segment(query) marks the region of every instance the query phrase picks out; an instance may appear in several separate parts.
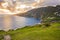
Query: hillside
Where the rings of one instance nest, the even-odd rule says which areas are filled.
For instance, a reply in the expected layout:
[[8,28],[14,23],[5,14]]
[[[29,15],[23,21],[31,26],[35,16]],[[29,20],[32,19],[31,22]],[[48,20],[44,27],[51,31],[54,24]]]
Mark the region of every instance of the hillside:
[[21,16],[32,17],[40,18],[40,16],[41,16],[48,13],[54,13],[56,11],[55,8],[56,7],[48,6],[50,7],[45,7],[33,9],[29,11],[24,14],[21,14]]
[[[60,17],[60,5],[55,6],[57,7],[51,6],[44,7],[33,9],[27,12],[22,14],[18,14],[19,16],[30,17],[39,18],[37,19],[45,20],[49,18],[52,19],[50,18],[54,18],[55,19]],[[59,18],[58,20],[60,20]]]
[[19,28],[15,30],[10,30],[7,32],[5,32],[1,30],[0,33],[0,40],[4,40],[4,35],[10,35],[11,36],[11,40],[60,40],[60,22],[55,22],[57,23],[53,23],[49,24],[51,23],[45,24],[47,23],[43,24],[39,24],[32,26],[26,26],[23,28]]
[[27,26],[21,29],[18,29],[14,31],[10,31],[8,32],[10,35],[12,39],[13,40],[60,40],[60,23],[52,23],[50,26],[46,26],[46,24],[39,25],[31,26]]

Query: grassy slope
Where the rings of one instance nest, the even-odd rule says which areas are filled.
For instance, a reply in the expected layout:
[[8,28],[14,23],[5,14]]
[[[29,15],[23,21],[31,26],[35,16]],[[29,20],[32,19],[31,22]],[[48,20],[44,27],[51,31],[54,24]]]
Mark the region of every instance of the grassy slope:
[[9,31],[8,33],[11,35],[12,39],[13,40],[60,40],[60,23],[53,23],[51,26],[47,27],[43,26],[45,25],[39,26],[41,25],[36,25],[32,27],[27,27],[20,29],[18,29],[14,31]]
[[4,36],[6,33],[5,31],[1,30],[0,31],[0,40],[3,40]]

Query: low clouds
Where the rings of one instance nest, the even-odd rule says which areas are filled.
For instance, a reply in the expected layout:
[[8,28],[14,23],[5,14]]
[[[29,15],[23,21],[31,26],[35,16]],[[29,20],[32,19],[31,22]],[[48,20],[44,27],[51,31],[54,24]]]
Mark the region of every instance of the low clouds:
[[40,5],[45,6],[49,6],[56,5],[60,5],[60,0],[44,0],[44,2]]
[[[46,6],[56,5],[60,5],[60,0],[43,0],[44,1],[39,5]],[[26,3],[32,3],[36,1],[33,0],[18,0],[21,2],[26,2],[24,3],[28,2]],[[41,0],[39,0],[41,1],[43,1]]]
[[[40,0],[40,4],[36,4],[39,6],[49,6],[56,5],[60,5],[60,0]],[[20,2],[24,4],[24,3],[29,4],[31,4],[39,0],[14,0]],[[2,0],[0,0],[1,3]],[[9,2],[11,1],[9,0],[8,0]]]
[[21,3],[25,3],[29,4],[35,2],[35,0],[17,0],[20,1]]
[[[56,5],[60,5],[60,0],[39,0],[44,2],[41,3],[40,1],[41,4],[37,6],[49,6]],[[26,4],[26,2],[30,4],[31,3],[36,2],[33,0],[20,0],[20,2],[25,2]]]

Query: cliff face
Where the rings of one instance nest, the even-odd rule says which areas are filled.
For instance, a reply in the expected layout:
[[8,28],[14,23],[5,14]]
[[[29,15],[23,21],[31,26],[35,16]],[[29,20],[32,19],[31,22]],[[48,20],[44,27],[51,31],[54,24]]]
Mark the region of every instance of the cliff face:
[[55,7],[51,6],[38,8],[34,9],[31,10],[23,14],[19,14],[19,16],[30,17],[32,17],[42,19],[44,20],[50,17],[56,17],[56,16],[60,17],[60,5],[58,5]]

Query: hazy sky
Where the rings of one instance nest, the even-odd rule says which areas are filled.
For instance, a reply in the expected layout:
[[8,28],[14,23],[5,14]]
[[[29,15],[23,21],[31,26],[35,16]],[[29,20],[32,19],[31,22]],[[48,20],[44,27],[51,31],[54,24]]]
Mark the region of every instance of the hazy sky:
[[[39,5],[59,5],[60,4],[60,0],[43,0],[44,2]],[[33,0],[20,0],[20,2],[24,2],[31,3],[36,1]]]
[[[40,0],[40,2],[38,2],[38,0],[14,0],[14,1],[17,1],[16,3],[17,3],[18,6],[24,10],[26,9],[26,10],[32,9],[32,8],[38,8],[38,7],[42,7],[42,6],[53,6],[53,5],[60,5],[60,0]],[[14,6],[14,2],[12,0],[4,0],[10,2],[8,4],[9,4],[8,6],[10,6],[10,7],[16,7]],[[27,4],[27,6],[23,6]],[[0,0],[0,3],[2,0]],[[19,10],[19,11],[22,11],[22,10]],[[30,4],[32,4],[31,6]],[[24,7],[26,8],[24,9]],[[20,3],[17,2],[20,2]],[[26,3],[26,4],[23,4]],[[29,6],[27,7],[27,6]],[[37,3],[36,2],[37,2]],[[21,4],[20,3],[21,3]],[[33,3],[33,4],[32,3]]]
[[40,5],[60,5],[60,0],[46,0]]
[[[43,3],[39,4],[42,6],[46,6],[55,5],[59,5],[60,4],[60,0],[43,0]],[[33,0],[18,0],[23,3],[29,3],[27,4],[32,3],[36,1]],[[0,1],[1,1],[2,0],[0,0]],[[9,0],[9,1],[10,1],[11,0]]]

